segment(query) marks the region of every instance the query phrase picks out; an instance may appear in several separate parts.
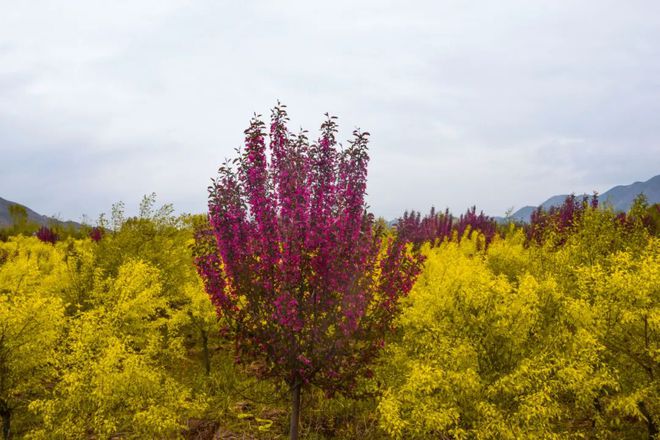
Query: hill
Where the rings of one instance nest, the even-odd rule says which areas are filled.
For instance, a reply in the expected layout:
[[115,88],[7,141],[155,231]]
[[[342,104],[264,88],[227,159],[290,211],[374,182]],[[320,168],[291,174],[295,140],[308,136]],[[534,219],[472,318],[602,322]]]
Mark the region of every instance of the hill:
[[61,226],[66,227],[72,226],[76,228],[82,226],[78,223],[73,221],[63,221],[37,213],[28,207],[15,202],[4,199],[0,197],[0,228],[8,227],[12,226],[13,222],[12,218],[9,212],[9,206],[16,205],[23,206],[26,210],[28,218],[28,222],[36,223],[40,225],[48,226],[54,223]]
[[616,210],[627,211],[630,207],[635,197],[640,193],[644,193],[648,199],[649,203],[660,203],[660,174],[644,182],[636,182],[630,185],[624,186],[617,186],[610,189],[601,196],[602,201],[610,203]]
[[[622,185],[616,186],[599,195],[600,202],[610,204],[616,211],[627,211],[630,207],[634,199],[641,193],[645,194],[649,203],[660,203],[660,174],[644,182],[637,182],[627,185]],[[512,214],[511,218],[517,221],[528,222],[532,213],[536,208],[536,206],[526,206],[521,208]],[[553,206],[560,206],[568,195],[556,195],[551,197],[539,205],[545,209],[548,209]],[[582,197],[582,194],[577,197]]]

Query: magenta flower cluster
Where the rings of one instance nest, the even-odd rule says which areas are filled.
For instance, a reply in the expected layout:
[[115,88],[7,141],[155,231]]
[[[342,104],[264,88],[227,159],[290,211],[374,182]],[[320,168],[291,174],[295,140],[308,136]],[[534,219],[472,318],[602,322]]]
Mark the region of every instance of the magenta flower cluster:
[[597,209],[599,202],[598,195],[589,196],[585,196],[580,199],[572,194],[567,196],[562,205],[557,207],[553,206],[546,210],[540,206],[532,213],[529,224],[527,227],[527,237],[529,241],[533,241],[540,244],[550,232],[558,234],[558,244],[562,244],[565,240],[567,235],[578,223],[584,214],[589,209]]
[[58,234],[52,229],[43,225],[36,233],[36,236],[40,241],[53,244],[57,242],[59,238]]
[[97,242],[98,242],[103,238],[104,232],[103,228],[99,227],[93,227],[89,232],[89,236],[92,241]]
[[420,269],[420,260],[406,251],[404,244],[375,233],[373,216],[367,213],[364,199],[367,185],[368,133],[357,130],[344,150],[338,144],[336,118],[326,115],[318,141],[310,142],[305,131],[294,136],[287,128],[288,119],[285,106],[279,104],[272,112],[269,127],[256,115],[245,132],[245,145],[234,160],[224,164],[209,190],[209,224],[196,232],[195,260],[206,289],[226,326],[225,333],[235,338],[238,360],[264,360],[266,365],[265,374],[283,379],[290,384],[314,383],[329,392],[350,391],[358,376],[368,374],[368,364],[383,345],[383,337],[391,328],[400,297],[409,291]]
[[453,239],[459,240],[464,237],[468,237],[475,231],[483,234],[486,246],[491,242],[497,231],[497,224],[495,220],[481,212],[476,214],[476,207],[472,207],[457,218],[451,215],[447,209],[444,213],[437,213],[433,207],[423,218],[419,212],[405,212],[403,216],[396,221],[396,229],[399,240],[412,243],[415,248],[419,248],[423,243],[428,242],[434,245]]

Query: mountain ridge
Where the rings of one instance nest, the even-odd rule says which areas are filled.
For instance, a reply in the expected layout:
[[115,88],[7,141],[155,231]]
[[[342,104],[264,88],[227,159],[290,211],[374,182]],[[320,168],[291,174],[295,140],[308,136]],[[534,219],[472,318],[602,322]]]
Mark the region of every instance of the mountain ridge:
[[42,226],[49,226],[53,224],[65,227],[72,227],[77,228],[81,227],[80,223],[73,221],[63,221],[56,218],[40,214],[23,204],[8,200],[0,197],[0,228],[11,227],[13,224],[13,220],[9,212],[9,207],[15,205],[25,208],[28,222],[35,223]]
[[[660,203],[660,174],[642,182],[637,181],[627,185],[618,185],[613,187],[598,196],[601,203],[608,204],[616,211],[627,211],[630,207],[634,199],[641,193],[646,196],[650,204],[656,203]],[[521,208],[510,215],[509,218],[516,221],[529,222],[532,212],[540,206],[546,210],[554,206],[560,206],[569,194],[554,195],[537,206],[528,205]],[[586,194],[577,195],[578,198],[591,196]],[[501,217],[495,217],[500,221],[505,221],[508,219]]]
[[[645,181],[637,181],[627,185],[616,185],[598,196],[601,203],[608,204],[617,211],[627,211],[635,198],[641,193],[645,194],[650,204],[660,203],[660,173]],[[13,223],[9,210],[9,206],[16,205],[24,207],[27,213],[29,222],[36,223],[42,226],[46,226],[54,224],[61,226],[79,228],[81,224],[74,221],[63,221],[56,218],[40,214],[26,206],[0,197],[0,228],[10,227]],[[529,222],[532,213],[539,206],[547,210],[553,206],[560,206],[569,194],[561,194],[552,196],[537,206],[527,205],[517,210],[508,217],[493,217],[499,222],[506,222],[510,220],[525,222]],[[585,193],[575,196],[581,198],[585,196],[591,197]]]

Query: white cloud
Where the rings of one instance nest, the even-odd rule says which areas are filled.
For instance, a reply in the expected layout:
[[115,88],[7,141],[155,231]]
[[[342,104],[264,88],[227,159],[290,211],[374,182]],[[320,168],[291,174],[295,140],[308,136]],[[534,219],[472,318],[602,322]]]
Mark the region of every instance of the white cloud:
[[0,21],[0,148],[12,171],[0,174],[0,197],[12,197],[44,213],[61,212],[63,217],[78,218],[82,212],[94,215],[116,200],[137,201],[143,193],[154,191],[183,210],[203,210],[207,182],[223,158],[232,154],[253,111],[266,114],[278,98],[289,105],[293,127],[303,126],[314,133],[326,111],[339,115],[345,137],[358,125],[372,133],[370,201],[375,212],[392,218],[407,208],[426,210],[431,204],[460,211],[473,204],[497,215],[512,205],[536,203],[555,193],[596,189],[647,178],[659,172],[660,135],[657,117],[660,105],[660,3],[645,1],[444,1],[440,2],[346,1],[323,3],[292,0],[243,2],[152,0],[107,2],[83,0],[67,2],[27,1],[5,6]]

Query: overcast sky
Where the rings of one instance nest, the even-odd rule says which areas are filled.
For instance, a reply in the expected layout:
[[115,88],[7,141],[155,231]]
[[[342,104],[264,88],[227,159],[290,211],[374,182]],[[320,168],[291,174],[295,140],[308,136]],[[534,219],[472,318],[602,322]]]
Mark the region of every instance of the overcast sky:
[[302,126],[315,135],[326,111],[339,116],[341,139],[347,139],[355,126],[371,132],[369,200],[373,213],[393,219],[409,208],[425,211],[432,205],[459,213],[472,204],[492,215],[501,215],[508,207],[538,204],[556,193],[600,191],[660,174],[660,0],[440,1],[185,1],[165,0],[95,1],[36,1],[0,0],[0,197],[23,203],[41,213],[79,221],[83,213],[93,218],[121,199],[133,213],[142,195],[156,191],[159,201],[173,203],[179,212],[202,212],[206,206],[206,189],[221,162],[242,142],[243,132],[254,112],[267,114],[278,99],[287,104],[294,129]]

